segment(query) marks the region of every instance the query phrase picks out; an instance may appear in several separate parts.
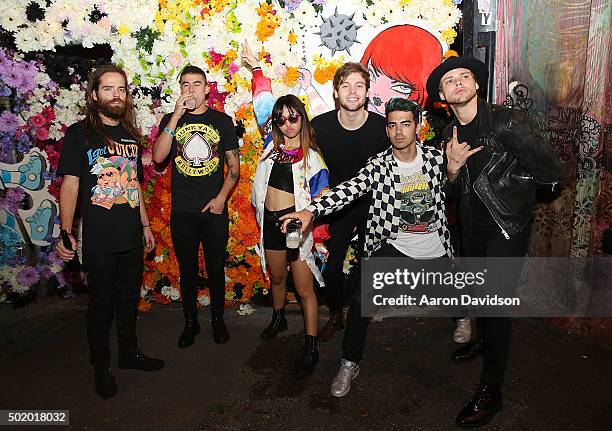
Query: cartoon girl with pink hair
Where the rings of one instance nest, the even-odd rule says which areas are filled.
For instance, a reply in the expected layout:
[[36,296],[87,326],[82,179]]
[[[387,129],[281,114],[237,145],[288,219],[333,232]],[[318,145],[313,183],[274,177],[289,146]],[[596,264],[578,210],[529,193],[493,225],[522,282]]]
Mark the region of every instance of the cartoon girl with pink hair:
[[371,81],[368,110],[384,115],[386,102],[393,97],[400,97],[413,100],[424,106],[427,100],[427,95],[425,86],[427,78],[432,70],[441,63],[443,56],[442,46],[439,40],[425,29],[411,25],[397,25],[384,30],[371,40],[360,61],[370,71]]

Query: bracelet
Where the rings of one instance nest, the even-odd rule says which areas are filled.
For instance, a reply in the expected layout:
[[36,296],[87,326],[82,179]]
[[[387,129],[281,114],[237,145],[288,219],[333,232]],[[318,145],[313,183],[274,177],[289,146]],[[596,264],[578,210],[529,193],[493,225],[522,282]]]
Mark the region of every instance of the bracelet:
[[176,135],[174,131],[166,127],[162,130],[165,132],[169,134],[170,136],[175,137]]
[[142,225],[143,229],[145,227],[149,227],[152,225],[148,224],[146,225]]

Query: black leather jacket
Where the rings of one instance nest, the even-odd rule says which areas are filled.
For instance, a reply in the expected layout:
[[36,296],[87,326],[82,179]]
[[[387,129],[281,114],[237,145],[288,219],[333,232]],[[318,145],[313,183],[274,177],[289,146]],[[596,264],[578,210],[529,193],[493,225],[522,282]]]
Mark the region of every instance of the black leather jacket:
[[[531,222],[536,204],[536,186],[550,186],[553,191],[562,178],[561,166],[557,155],[545,137],[541,134],[536,123],[524,113],[498,105],[490,104],[478,98],[476,137],[475,146],[484,146],[483,150],[490,158],[471,188],[470,173],[466,164],[462,167],[458,179],[449,184],[448,193],[460,198],[460,215],[465,232],[469,235],[472,231],[472,211],[473,193],[477,194],[487,208],[506,238],[519,234]],[[458,124],[455,118],[443,133],[448,140],[452,135],[452,127]]]

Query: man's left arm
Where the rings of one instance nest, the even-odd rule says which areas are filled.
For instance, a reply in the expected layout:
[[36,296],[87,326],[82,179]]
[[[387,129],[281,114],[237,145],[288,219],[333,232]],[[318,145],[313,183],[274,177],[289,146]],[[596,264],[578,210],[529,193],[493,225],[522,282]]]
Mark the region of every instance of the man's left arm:
[[140,184],[138,184],[139,202],[139,209],[140,213],[141,223],[143,227],[143,235],[145,242],[145,248],[147,252],[152,251],[155,246],[155,238],[152,232],[151,225],[147,212],[143,194],[142,189]]
[[206,206],[201,210],[204,212],[210,209],[211,213],[216,214],[221,214],[223,211],[227,197],[239,179],[240,171],[240,148],[236,148],[225,152],[225,156],[228,166],[228,172],[225,178],[222,188],[216,197],[210,200]]
[[504,130],[499,136],[506,148],[512,152],[521,166],[532,175],[535,182],[542,185],[552,185],[553,187],[562,180],[563,174],[560,162],[558,156],[546,137],[542,133],[536,122],[524,114],[517,113],[513,113]]

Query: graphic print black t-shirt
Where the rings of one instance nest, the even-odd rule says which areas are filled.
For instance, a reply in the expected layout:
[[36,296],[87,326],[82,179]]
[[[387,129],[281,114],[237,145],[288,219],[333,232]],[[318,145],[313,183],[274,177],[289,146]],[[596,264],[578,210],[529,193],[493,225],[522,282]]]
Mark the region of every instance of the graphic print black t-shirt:
[[83,226],[83,254],[89,254],[121,252],[142,246],[142,228],[140,216],[138,184],[142,177],[142,167],[138,140],[132,136],[121,126],[105,126],[108,134],[115,143],[108,146],[100,135],[91,130],[86,134],[84,122],[79,122],[69,127],[66,133],[58,166],[58,174],[63,175],[71,175],[79,177],[79,191],[81,202]]
[[[225,158],[225,152],[239,148],[238,139],[231,117],[209,107],[204,114],[185,113],[178,122],[175,132],[170,155],[173,166],[172,175],[172,208],[185,211],[200,211],[212,198],[216,197],[222,187],[224,180],[223,170]],[[171,114],[166,114],[160,123],[160,133],[170,120]]]

